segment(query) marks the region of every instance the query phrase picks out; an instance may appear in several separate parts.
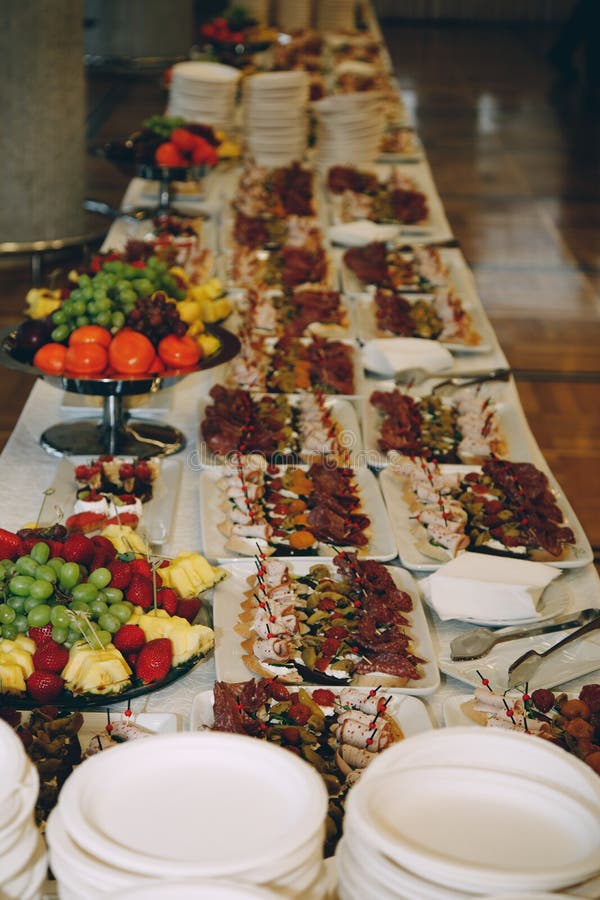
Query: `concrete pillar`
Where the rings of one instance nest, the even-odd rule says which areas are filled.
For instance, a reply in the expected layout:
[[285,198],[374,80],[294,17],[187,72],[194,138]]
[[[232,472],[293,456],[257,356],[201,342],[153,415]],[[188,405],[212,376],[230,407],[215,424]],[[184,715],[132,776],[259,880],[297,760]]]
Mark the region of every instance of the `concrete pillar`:
[[84,232],[84,214],[81,207],[85,186],[85,97],[83,55],[83,0],[7,0],[2,5],[2,26],[0,32],[0,242],[28,242],[74,237]]

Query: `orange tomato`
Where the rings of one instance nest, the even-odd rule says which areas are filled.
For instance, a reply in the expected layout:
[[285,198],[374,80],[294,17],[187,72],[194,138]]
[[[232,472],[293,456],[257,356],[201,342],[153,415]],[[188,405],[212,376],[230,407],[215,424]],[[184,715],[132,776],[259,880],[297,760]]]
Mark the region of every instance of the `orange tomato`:
[[91,324],[93,325],[87,325],[77,328],[70,334],[68,342],[69,346],[84,343],[97,343],[107,348],[112,340],[112,336],[109,330],[100,326]]
[[108,362],[108,356],[106,348],[100,344],[92,343],[82,343],[69,346],[66,351],[65,362],[65,371],[79,375],[97,375],[101,373],[106,369]]
[[196,342],[192,338],[187,335],[180,337],[173,335],[168,335],[161,340],[158,346],[158,355],[165,364],[167,366],[174,369],[189,368],[195,366],[200,358],[201,354],[200,348]]
[[65,357],[68,349],[62,344],[58,343],[47,343],[38,349],[33,359],[33,365],[48,374],[60,375],[64,371],[65,365]]
[[144,335],[131,329],[124,328],[114,336],[108,349],[109,362],[117,373],[135,375],[148,373],[153,364],[155,356],[155,350],[150,340]]

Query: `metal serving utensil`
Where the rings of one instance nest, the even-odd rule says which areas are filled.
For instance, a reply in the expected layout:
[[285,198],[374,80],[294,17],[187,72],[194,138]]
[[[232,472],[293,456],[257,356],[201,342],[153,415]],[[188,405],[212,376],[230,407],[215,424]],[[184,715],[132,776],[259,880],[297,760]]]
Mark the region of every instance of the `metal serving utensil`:
[[151,219],[153,214],[151,210],[142,208],[138,208],[127,210],[118,209],[103,201],[91,199],[87,199],[83,201],[83,207],[86,211],[105,216],[114,220],[119,219],[127,219],[139,221],[147,219]]
[[[443,385],[463,386],[467,383],[476,383],[493,380],[507,380],[512,372],[507,368],[498,368],[490,370],[480,370],[447,377],[435,387],[437,391]],[[428,379],[441,377],[439,372],[435,372],[419,367],[412,367],[395,373],[393,377],[396,385],[412,384],[417,385]]]
[[540,622],[532,623],[528,625],[508,627],[495,630],[484,627],[476,627],[453,639],[450,644],[451,657],[452,661],[461,661],[477,659],[483,657],[498,643],[530,636],[564,630],[583,625],[587,623],[600,615],[600,609],[596,608],[581,609],[577,614],[565,614]]
[[600,609],[595,618],[560,641],[552,647],[541,653],[531,650],[522,655],[508,667],[508,688],[531,681],[532,677],[545,659],[568,644],[600,628]]

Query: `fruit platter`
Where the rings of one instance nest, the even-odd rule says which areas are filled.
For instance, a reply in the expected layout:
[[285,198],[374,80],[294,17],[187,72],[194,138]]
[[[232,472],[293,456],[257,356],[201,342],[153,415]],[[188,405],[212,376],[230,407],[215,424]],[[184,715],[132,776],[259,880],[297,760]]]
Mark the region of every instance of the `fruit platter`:
[[167,685],[194,667],[213,647],[214,637],[211,628],[193,623],[201,608],[200,595],[226,576],[223,570],[212,566],[198,553],[181,553],[169,560],[151,555],[142,538],[130,525],[109,524],[93,534],[57,525],[24,528],[16,533],[0,528],[0,705],[26,709],[52,703],[66,709],[81,709],[129,699]]

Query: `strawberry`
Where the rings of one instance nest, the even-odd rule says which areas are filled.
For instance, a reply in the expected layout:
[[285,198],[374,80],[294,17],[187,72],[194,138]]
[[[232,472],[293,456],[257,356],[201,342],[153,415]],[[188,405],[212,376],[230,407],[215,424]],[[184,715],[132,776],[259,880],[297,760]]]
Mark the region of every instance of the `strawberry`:
[[50,623],[42,627],[30,627],[28,630],[28,636],[35,642],[38,647],[42,646],[46,642],[51,639],[52,633],[52,625]]
[[114,559],[107,566],[112,576],[110,584],[110,587],[117,588],[123,590],[127,588],[131,580],[133,573],[130,563],[116,559]]
[[136,652],[142,648],[146,642],[145,633],[139,625],[125,624],[116,633],[113,638],[113,643],[115,647],[123,653],[128,654]]
[[150,641],[143,646],[139,653],[136,664],[136,675],[145,683],[161,680],[167,675],[171,667],[173,652],[171,640],[168,638],[158,638]]
[[189,598],[180,598],[177,607],[176,615],[192,623],[196,617],[201,605],[201,601],[195,597]]
[[157,603],[159,607],[161,607],[171,616],[175,615],[177,608],[179,599],[177,594],[173,589],[162,587],[157,592]]
[[64,684],[63,680],[59,675],[52,672],[48,672],[34,671],[26,681],[27,690],[31,697],[38,703],[46,703],[56,700],[62,692]]
[[133,572],[141,575],[152,580],[152,567],[148,560],[144,558],[136,558],[131,561],[130,565]]
[[140,606],[145,610],[149,609],[153,604],[154,598],[153,585],[151,579],[145,577],[134,572],[126,592],[126,599],[136,605]]
[[181,151],[184,153],[191,153],[195,143],[194,135],[186,129],[182,128],[175,128],[171,133],[170,138],[171,142]]
[[104,558],[104,562],[100,565],[106,565],[116,557],[116,550],[112,542],[102,535],[95,535],[90,538],[96,548],[95,552],[102,551]]
[[63,556],[67,562],[74,562],[89,566],[94,554],[94,545],[90,539],[79,533],[68,534],[63,546]]
[[69,651],[63,646],[57,643],[51,638],[39,646],[33,655],[33,664],[36,671],[52,672],[58,674],[63,670],[67,663],[69,658]]
[[155,160],[158,166],[178,167],[185,166],[187,162],[185,157],[175,145],[169,141],[159,146],[155,153]]
[[0,527],[0,560],[9,559],[13,560],[24,554],[23,543],[20,537],[16,534]]

